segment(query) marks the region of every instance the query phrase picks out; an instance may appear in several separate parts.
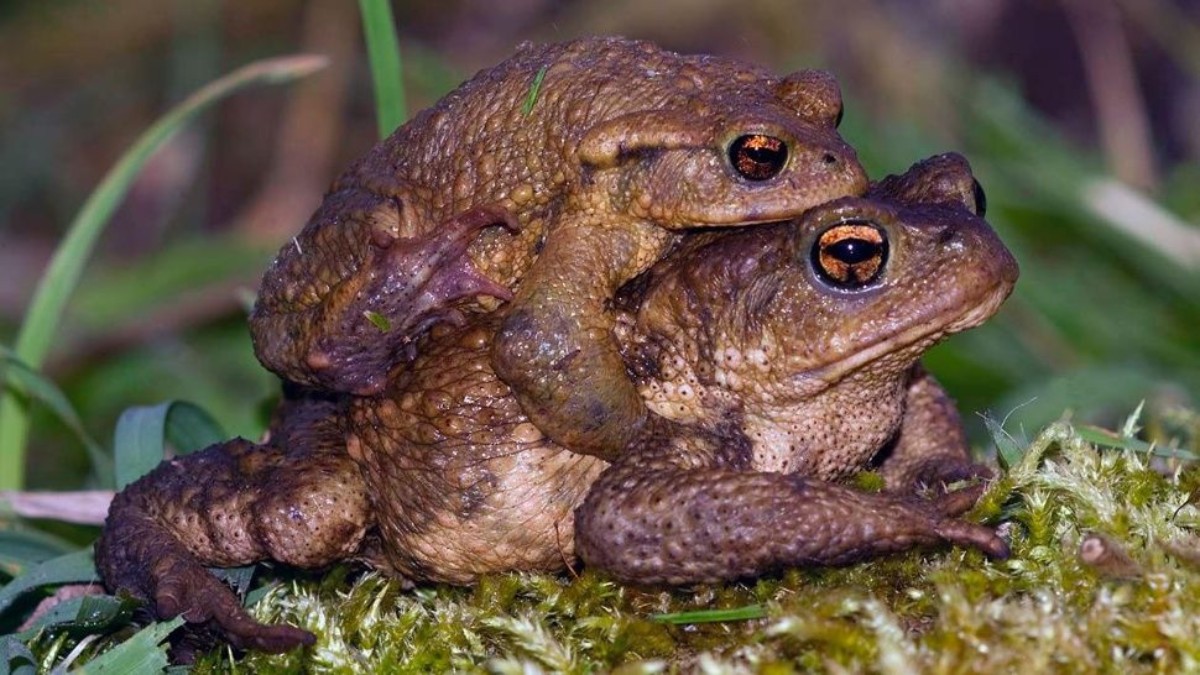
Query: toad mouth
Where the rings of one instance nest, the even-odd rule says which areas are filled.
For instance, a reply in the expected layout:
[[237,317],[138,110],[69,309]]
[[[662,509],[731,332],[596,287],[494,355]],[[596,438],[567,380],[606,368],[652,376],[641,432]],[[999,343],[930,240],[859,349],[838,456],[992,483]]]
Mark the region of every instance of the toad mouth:
[[815,393],[839,382],[848,375],[884,357],[934,336],[938,339],[978,326],[995,313],[1011,292],[1013,285],[1001,283],[988,290],[979,301],[970,303],[967,309],[945,312],[930,319],[917,321],[908,328],[879,340],[836,362],[796,375],[795,379],[809,382]]

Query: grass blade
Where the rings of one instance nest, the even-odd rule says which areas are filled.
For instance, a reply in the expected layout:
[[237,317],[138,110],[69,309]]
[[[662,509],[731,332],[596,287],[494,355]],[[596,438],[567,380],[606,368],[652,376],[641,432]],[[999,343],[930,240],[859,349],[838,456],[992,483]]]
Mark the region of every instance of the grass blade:
[[175,401],[170,403],[165,429],[166,439],[178,454],[188,454],[225,440],[227,435],[216,420],[205,410],[193,404],[183,401]]
[[1194,461],[1198,458],[1195,454],[1185,449],[1178,449],[1150,444],[1137,438],[1124,436],[1102,428],[1090,425],[1083,425],[1075,428],[1077,435],[1086,441],[1095,445],[1126,450],[1160,457]]
[[[0,491],[0,519],[14,516],[31,519],[48,519],[66,523],[72,523],[86,525],[99,525],[103,524],[114,494],[112,490],[94,490],[66,491],[28,491],[16,492]],[[0,525],[0,559],[3,559],[4,545],[3,529]],[[72,546],[65,550],[71,550],[76,547]]]
[[120,490],[150,471],[164,458],[165,450],[169,442],[180,454],[186,454],[223,440],[224,434],[219,425],[202,408],[186,402],[174,401],[154,406],[135,407],[125,410],[118,420],[114,436],[114,452],[116,460],[116,488]]
[[[65,238],[56,251],[36,290],[18,335],[15,350],[17,357],[32,369],[39,369],[50,346],[65,304],[75,288],[96,241],[115,210],[150,157],[197,115],[238,90],[255,85],[287,82],[307,75],[323,67],[327,61],[320,56],[295,56],[263,60],[250,64],[205,86],[183,101],[150,127],[118,161],[88,198],[72,223]],[[28,419],[23,401],[10,392],[4,392],[0,401],[0,489],[21,489],[23,480],[24,446],[28,428]]]
[[36,671],[37,662],[33,654],[23,642],[13,635],[0,636],[0,675],[34,675]]
[[766,607],[757,604],[728,609],[700,610],[694,611],[651,615],[651,620],[675,625],[705,623],[740,621],[763,618],[767,616]]
[[407,116],[402,79],[401,59],[389,0],[359,0],[376,102],[377,122],[380,138],[387,137],[404,122]]
[[15,577],[26,572],[37,564],[71,551],[75,547],[68,542],[52,535],[31,529],[13,529],[11,530],[0,530],[0,574]]
[[[25,399],[32,399],[40,402],[56,415],[60,421],[78,437],[86,449],[94,470],[103,484],[111,484],[112,474],[112,461],[102,448],[87,432],[80,417],[70,402],[56,384],[20,360],[12,351],[0,345],[0,371],[7,379],[7,386],[4,390],[4,396],[14,396],[14,392]],[[0,455],[5,454],[3,450],[4,446],[0,444]]]
[[1019,442],[1003,428],[1003,422],[996,420],[989,415],[982,415],[982,419],[996,446],[998,453],[998,458],[1002,467],[1007,468],[1016,466],[1024,455],[1026,445]]
[[544,66],[537,71],[522,108],[522,114],[526,116],[530,115],[538,99],[543,81],[548,68]]
[[162,643],[171,633],[183,623],[183,618],[177,617],[169,621],[152,624],[141,630],[131,638],[81,667],[77,672],[88,675],[119,673],[126,675],[157,675],[164,672],[168,665],[166,651]]
[[92,582],[98,578],[93,559],[92,548],[88,548],[54,558],[42,563],[25,574],[15,579],[0,589],[0,613],[15,600],[27,591],[43,586],[79,582]]
[[76,631],[94,633],[109,627],[127,618],[138,601],[131,598],[122,599],[109,595],[84,595],[61,601],[31,623],[28,627],[16,634],[20,638],[31,639],[44,629],[54,629],[69,628]]

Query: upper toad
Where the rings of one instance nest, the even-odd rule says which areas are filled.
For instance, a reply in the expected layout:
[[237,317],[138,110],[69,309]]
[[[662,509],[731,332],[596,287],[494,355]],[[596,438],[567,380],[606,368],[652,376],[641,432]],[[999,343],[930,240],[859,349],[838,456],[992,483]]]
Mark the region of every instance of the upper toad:
[[281,251],[265,277],[250,325],[257,353],[265,366],[288,381],[322,390],[369,395],[381,391],[408,344],[451,306],[494,307],[492,296],[513,302],[493,346],[494,365],[533,421],[553,439],[576,450],[611,459],[641,428],[647,415],[611,337],[612,315],[606,307],[618,287],[657,261],[685,228],[741,225],[792,218],[818,203],[864,191],[868,183],[852,149],[836,134],[842,103],[836,82],[824,72],[804,70],[779,78],[756,66],[718,57],[677,55],[645,42],[595,38],[548,46],[525,45],[509,60],[482,72],[396,131],[341,176],[303,231]]

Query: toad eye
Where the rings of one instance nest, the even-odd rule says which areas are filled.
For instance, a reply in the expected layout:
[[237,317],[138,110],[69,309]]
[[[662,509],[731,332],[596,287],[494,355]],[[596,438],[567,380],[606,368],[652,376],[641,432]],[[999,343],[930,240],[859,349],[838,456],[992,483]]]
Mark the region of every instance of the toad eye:
[[981,217],[985,216],[987,203],[986,195],[982,186],[977,180],[974,180],[972,188],[973,192],[973,197],[975,204],[975,212],[977,216]]
[[764,181],[775,177],[784,169],[788,156],[787,144],[781,139],[763,134],[746,134],[735,139],[729,148],[729,155],[732,165],[739,175],[748,180],[755,181]]
[[820,278],[835,288],[849,290],[859,289],[875,281],[882,273],[888,257],[888,242],[884,231],[874,225],[858,222],[837,224],[822,233],[811,250],[811,259],[814,269]]

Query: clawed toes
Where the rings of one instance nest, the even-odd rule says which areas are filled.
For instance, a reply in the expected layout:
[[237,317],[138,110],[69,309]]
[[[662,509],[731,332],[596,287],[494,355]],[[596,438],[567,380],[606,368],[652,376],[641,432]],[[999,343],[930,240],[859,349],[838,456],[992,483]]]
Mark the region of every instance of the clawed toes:
[[184,574],[182,578],[161,580],[154,594],[154,609],[159,618],[165,619],[180,615],[189,623],[197,624],[211,622],[229,643],[238,649],[280,653],[315,643],[315,637],[312,633],[289,625],[273,625],[261,623],[250,616],[231,589],[198,566],[192,575]]
[[950,492],[943,493],[935,498],[932,503],[934,510],[941,515],[947,517],[952,517],[960,515],[970,510],[982,495],[986,488],[985,484],[975,484]]
[[254,629],[241,634],[226,633],[230,643],[239,649],[260,651],[268,653],[283,653],[300,647],[314,644],[316,640],[315,635],[310,632],[289,625],[274,625],[256,624]]
[[992,558],[1001,560],[1006,559],[1011,555],[1011,550],[1009,544],[993,533],[992,541],[986,545],[980,547],[984,552]]
[[312,633],[292,626],[280,624],[264,624],[254,619],[230,594],[229,598],[233,603],[223,600],[212,614],[212,618],[228,641],[238,649],[250,649],[273,653],[282,653],[304,645],[312,645],[315,641],[315,637]]
[[920,485],[937,488],[945,492],[945,486],[952,483],[971,480],[989,480],[995,477],[995,471],[986,465],[965,460],[946,460],[935,458],[927,462],[917,471],[914,482]]
[[[197,595],[189,591],[191,582],[190,578],[180,580],[163,580],[158,583],[154,597],[154,611],[156,616],[161,619],[168,619],[182,615],[185,621],[192,623],[203,623],[212,617],[212,606],[206,603],[196,601]],[[228,589],[222,587],[222,590],[228,593]]]
[[990,557],[996,559],[1006,559],[1010,554],[1010,547],[992,528],[962,521],[947,521],[937,528],[939,536],[956,545],[975,547]]
[[1009,545],[990,528],[982,528],[983,532],[978,533],[969,543],[982,551],[991,558],[1000,560],[1006,559],[1010,556],[1011,552]]

